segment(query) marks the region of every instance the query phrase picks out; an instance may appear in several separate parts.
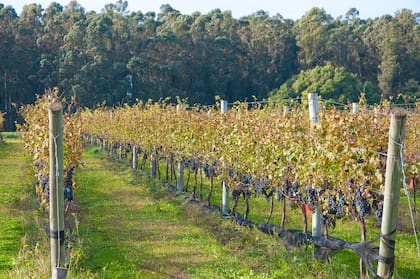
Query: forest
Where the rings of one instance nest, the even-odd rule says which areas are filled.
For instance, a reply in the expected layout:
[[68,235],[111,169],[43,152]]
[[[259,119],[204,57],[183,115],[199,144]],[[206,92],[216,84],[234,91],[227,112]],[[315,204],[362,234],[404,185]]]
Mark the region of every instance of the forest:
[[214,10],[206,14],[195,12],[190,15],[184,14],[167,4],[161,6],[160,11],[128,11],[126,1],[119,0],[113,4],[107,4],[101,12],[87,11],[76,1],[71,1],[65,6],[52,2],[47,8],[37,4],[26,4],[19,16],[12,6],[0,5],[0,112],[6,112],[4,130],[13,130],[17,117],[16,110],[23,104],[33,103],[37,94],[42,94],[47,88],[58,87],[65,97],[82,107],[113,106],[133,103],[137,100],[157,100],[169,97],[185,99],[190,103],[214,104],[216,95],[231,102],[238,100],[265,99],[269,97],[292,98],[298,97],[304,92],[318,92],[322,98],[344,103],[358,100],[363,92],[369,104],[387,100],[394,102],[416,102],[420,97],[420,38],[419,13],[406,9],[376,18],[361,19],[357,8],[352,8],[344,15],[334,18],[324,9],[314,7],[295,21],[279,14],[270,15],[262,10],[238,19],[233,17],[230,11]]

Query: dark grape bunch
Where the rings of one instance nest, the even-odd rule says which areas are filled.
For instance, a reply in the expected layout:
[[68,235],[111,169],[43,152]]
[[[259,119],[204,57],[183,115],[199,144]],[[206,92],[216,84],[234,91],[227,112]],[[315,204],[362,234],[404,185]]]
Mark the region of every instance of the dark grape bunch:
[[344,193],[340,190],[338,190],[335,194],[331,194],[327,196],[326,201],[327,199],[327,210],[328,214],[334,215],[337,218],[341,218],[345,216],[345,206],[347,206],[345,199]]
[[367,215],[371,213],[371,207],[367,198],[363,197],[363,196],[362,192],[360,188],[357,188],[356,191],[355,199],[354,200],[354,204],[358,214],[358,216],[361,220],[362,219]]
[[64,199],[71,202],[73,199],[73,176],[74,170],[77,168],[74,166],[70,166],[67,170],[64,179]]

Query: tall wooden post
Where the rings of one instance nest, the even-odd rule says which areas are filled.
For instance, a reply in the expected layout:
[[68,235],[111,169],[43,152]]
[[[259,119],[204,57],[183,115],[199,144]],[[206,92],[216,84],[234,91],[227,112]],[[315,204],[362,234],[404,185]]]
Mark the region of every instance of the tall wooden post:
[[64,157],[63,134],[63,116],[62,105],[58,103],[54,103],[49,106],[49,129],[50,133],[49,158],[50,163],[49,176],[50,200],[50,209],[49,214],[51,260],[52,279],[57,279],[66,278],[67,269],[63,268],[65,261],[64,230],[64,184],[63,173]]
[[137,168],[138,162],[137,149],[136,145],[133,144],[132,151],[132,167],[135,171]]
[[358,103],[353,102],[352,105],[352,113],[358,113]]
[[[178,174],[177,178],[176,189],[176,193],[178,194],[184,192],[184,162],[181,160],[180,159],[177,163]],[[177,104],[176,107],[176,111],[181,114],[184,109],[184,106],[181,104]]]
[[220,101],[221,107],[221,113],[223,113],[227,112],[228,108],[228,104],[227,100],[222,100]]
[[[319,120],[318,116],[319,110],[318,97],[317,93],[309,93],[308,96],[309,113],[311,124],[316,124]],[[322,232],[321,213],[320,207],[318,203],[317,203],[315,209],[312,214],[312,235],[313,237],[317,237],[321,236]]]
[[184,192],[184,163],[181,159],[179,162],[178,160],[178,169],[177,186],[177,193],[181,193]]
[[394,258],[395,242],[398,219],[398,210],[400,197],[401,179],[402,172],[401,171],[402,164],[401,159],[401,149],[405,139],[406,113],[404,110],[396,110],[391,113],[391,118],[386,167],[385,187],[384,198],[384,206],[382,219],[380,244],[379,253],[380,258],[378,262],[377,272],[380,278],[391,278],[393,274],[394,264]]
[[[229,210],[230,212],[229,206],[230,200],[229,191],[229,187],[227,182],[226,181],[222,181],[222,196],[221,211],[222,215],[226,216],[229,215]],[[221,113],[223,114],[227,112],[228,108],[228,104],[227,100],[221,100]],[[224,163],[223,166],[225,166]]]
[[150,177],[154,177],[156,176],[157,166],[157,154],[155,149],[152,150],[150,157]]

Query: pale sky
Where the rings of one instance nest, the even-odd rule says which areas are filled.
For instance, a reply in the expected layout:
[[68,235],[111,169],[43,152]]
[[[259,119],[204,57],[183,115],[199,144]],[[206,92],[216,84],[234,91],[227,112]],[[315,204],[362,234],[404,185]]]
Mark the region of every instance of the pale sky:
[[[214,9],[218,8],[222,10],[230,10],[235,18],[249,15],[259,10],[267,11],[272,16],[279,13],[285,18],[298,19],[312,7],[319,7],[324,8],[327,12],[335,18],[340,15],[344,15],[351,8],[356,8],[359,12],[361,18],[375,18],[387,14],[394,15],[396,11],[404,8],[408,8],[414,12],[420,12],[420,0],[209,0],[205,1],[195,0],[128,0],[128,10],[145,12],[152,11],[158,12],[162,4],[170,4],[173,8],[178,10],[184,14],[190,14],[196,11],[205,14]],[[40,3],[45,10],[52,1],[48,0],[0,0],[0,4],[11,5],[19,15],[23,6],[29,3]],[[106,3],[114,3],[117,1],[109,0],[79,0],[78,3],[88,11],[93,10],[100,12]],[[55,0],[59,3],[64,6],[70,1],[68,0]]]

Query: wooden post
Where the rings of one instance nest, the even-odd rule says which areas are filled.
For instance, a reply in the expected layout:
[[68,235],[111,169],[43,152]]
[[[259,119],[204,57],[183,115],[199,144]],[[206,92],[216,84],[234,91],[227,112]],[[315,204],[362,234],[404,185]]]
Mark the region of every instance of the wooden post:
[[[309,93],[308,96],[309,113],[310,117],[311,124],[316,124],[319,120],[318,116],[319,110],[318,97],[317,93]],[[320,237],[322,233],[321,212],[319,204],[317,202],[315,210],[313,210],[312,217],[312,236],[315,237]]]
[[51,260],[52,279],[57,279],[66,278],[67,269],[63,268],[65,259],[64,232],[64,182],[63,173],[64,157],[63,134],[63,116],[62,105],[58,103],[54,103],[49,105],[49,129],[50,133],[49,154],[49,159],[50,163],[49,174],[50,202],[49,221]]
[[157,157],[156,150],[154,150],[151,152],[150,159],[150,177],[155,177],[156,175],[157,164],[157,160],[156,155]]
[[[226,216],[229,215],[229,210],[230,204],[229,206],[230,200],[228,183],[226,181],[222,181],[222,196],[221,211],[222,215]],[[226,100],[221,100],[221,112],[222,114],[226,113],[228,108],[228,104]],[[223,162],[223,166],[225,169],[225,165]]]
[[123,160],[123,152],[125,151],[123,151],[125,148],[123,144],[120,144],[119,149],[119,159],[122,160]]
[[406,113],[404,110],[396,110],[391,113],[391,118],[386,167],[385,187],[384,198],[384,204],[381,229],[381,233],[379,253],[380,258],[378,262],[377,273],[380,278],[391,278],[393,274],[394,264],[394,258],[395,242],[398,219],[398,210],[400,197],[401,179],[402,172],[401,171],[402,164],[401,159],[401,149],[405,139]]
[[132,167],[135,171],[137,169],[138,161],[137,151],[137,147],[133,144],[132,155]]
[[184,164],[182,160],[181,160],[179,161],[178,162],[178,169],[177,186],[177,193],[181,193],[184,192]]
[[309,114],[311,123],[318,123],[319,120],[318,117],[319,110],[318,97],[317,93],[309,93],[308,96]]
[[223,113],[227,112],[228,108],[228,104],[227,100],[222,100],[220,101],[221,107],[221,113]]
[[358,114],[358,103],[353,102],[352,105],[352,113],[356,114],[357,112]]
[[230,208],[229,207],[230,199],[229,192],[229,188],[226,181],[222,181],[222,204],[221,208],[222,212],[221,211],[222,215],[227,216],[229,215]]

